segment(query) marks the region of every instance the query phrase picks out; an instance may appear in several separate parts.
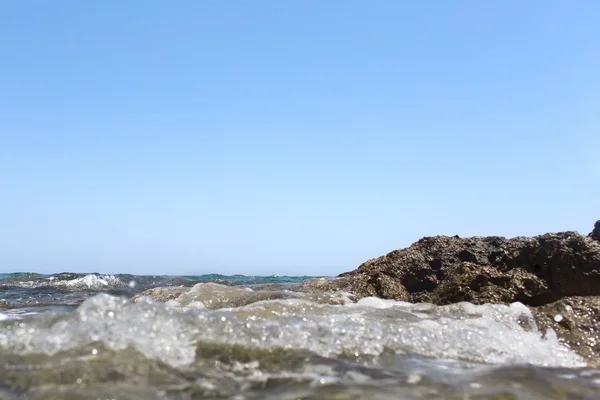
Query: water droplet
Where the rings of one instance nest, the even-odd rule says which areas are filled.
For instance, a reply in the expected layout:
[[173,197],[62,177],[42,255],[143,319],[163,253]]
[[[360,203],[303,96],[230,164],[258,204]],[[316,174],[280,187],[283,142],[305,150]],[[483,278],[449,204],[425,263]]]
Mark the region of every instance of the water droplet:
[[413,373],[408,376],[407,381],[408,384],[415,384],[421,381],[422,377],[420,374]]
[[94,348],[93,350],[92,348],[92,354],[95,355],[98,353],[98,350]]
[[131,280],[128,285],[131,288],[135,288],[136,284],[135,280]]
[[554,316],[554,320],[557,322],[561,322],[563,320],[563,316],[561,314],[557,314]]

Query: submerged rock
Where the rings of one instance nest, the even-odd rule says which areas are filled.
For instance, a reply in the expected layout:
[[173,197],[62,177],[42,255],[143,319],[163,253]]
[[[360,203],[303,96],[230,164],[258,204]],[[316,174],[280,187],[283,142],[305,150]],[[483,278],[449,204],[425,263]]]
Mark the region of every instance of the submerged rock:
[[328,287],[319,287],[315,286],[314,290],[305,290],[302,294],[297,290],[290,290],[284,287],[280,288],[276,285],[251,285],[251,287],[239,286],[228,286],[213,282],[200,282],[191,287],[161,287],[148,289],[132,297],[131,301],[136,304],[141,298],[147,297],[156,302],[167,302],[173,300],[173,305],[181,307],[211,310],[227,308],[235,308],[267,300],[301,299],[324,305],[341,305],[357,301],[356,296],[348,295],[338,295]]
[[63,272],[55,274],[52,275],[53,280],[54,279],[68,281],[70,281],[81,277],[81,275],[77,273]]
[[173,287],[159,287],[148,289],[132,297],[131,301],[135,303],[142,297],[149,297],[155,301],[164,302],[178,298],[182,294],[190,290],[190,288],[181,286],[175,286]]
[[340,277],[334,278],[314,278],[306,280],[300,284],[300,291],[310,293],[334,292],[338,291],[347,292],[360,297],[364,297],[371,296],[402,301],[409,301],[409,294],[404,286],[396,280],[384,274],[375,274],[371,275],[365,274],[360,274],[355,276]]

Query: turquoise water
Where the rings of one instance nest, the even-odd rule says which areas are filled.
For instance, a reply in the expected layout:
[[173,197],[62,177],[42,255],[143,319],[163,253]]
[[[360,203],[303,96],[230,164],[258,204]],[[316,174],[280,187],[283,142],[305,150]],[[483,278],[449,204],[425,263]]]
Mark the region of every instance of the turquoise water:
[[299,283],[307,279],[312,278],[311,276],[281,276],[277,275],[267,276],[257,276],[235,275],[206,274],[204,275],[199,275],[195,276],[191,275],[185,275],[181,278],[189,279],[193,281],[217,281],[237,282],[245,284],[260,283]]
[[25,272],[16,272],[12,273],[0,273],[0,279],[7,279],[13,277],[18,277],[27,276],[38,277],[43,276],[43,275],[35,273]]

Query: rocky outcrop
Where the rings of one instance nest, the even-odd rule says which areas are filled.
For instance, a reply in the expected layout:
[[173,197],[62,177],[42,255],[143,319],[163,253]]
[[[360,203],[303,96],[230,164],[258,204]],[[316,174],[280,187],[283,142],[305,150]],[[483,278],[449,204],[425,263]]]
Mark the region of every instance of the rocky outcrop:
[[599,220],[595,223],[593,231],[588,235],[592,240],[594,240],[600,243],[600,220]]
[[[539,306],[556,301],[568,296],[585,296],[600,295],[600,244],[575,232],[547,233],[534,237],[520,237],[509,239],[502,237],[475,237],[467,238],[440,236],[423,238],[408,248],[394,251],[384,256],[365,262],[355,270],[339,275],[346,280],[332,281],[331,285],[336,286],[338,282],[358,295],[375,295],[380,297],[415,302],[430,302],[441,305],[464,301],[480,304],[485,303],[508,303],[518,301],[530,306]],[[307,287],[313,284],[307,281]]]
[[551,335],[553,331],[562,342],[587,360],[590,365],[600,366],[600,222],[599,220],[588,237],[575,232],[550,233],[534,237],[520,237],[509,239],[502,237],[473,237],[467,238],[440,236],[423,238],[408,248],[393,251],[387,255],[367,261],[354,270],[332,279],[309,280],[302,283],[302,290],[344,290],[359,296],[375,296],[403,301],[432,303],[442,305],[465,301],[477,304],[520,302],[529,306],[541,331]]

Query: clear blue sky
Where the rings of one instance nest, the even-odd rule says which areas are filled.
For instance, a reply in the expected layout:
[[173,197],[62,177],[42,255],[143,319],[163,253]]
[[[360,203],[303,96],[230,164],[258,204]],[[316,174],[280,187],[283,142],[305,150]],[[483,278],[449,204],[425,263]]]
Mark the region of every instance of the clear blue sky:
[[410,244],[425,235],[526,235],[563,230],[589,232],[600,211],[600,1],[479,1],[315,0],[199,1],[29,1],[7,0],[0,3],[0,271],[84,271],[177,274],[219,273],[314,275],[331,275],[355,268],[362,261]]

